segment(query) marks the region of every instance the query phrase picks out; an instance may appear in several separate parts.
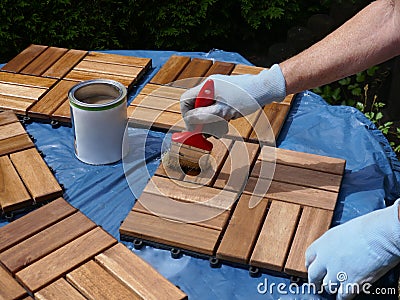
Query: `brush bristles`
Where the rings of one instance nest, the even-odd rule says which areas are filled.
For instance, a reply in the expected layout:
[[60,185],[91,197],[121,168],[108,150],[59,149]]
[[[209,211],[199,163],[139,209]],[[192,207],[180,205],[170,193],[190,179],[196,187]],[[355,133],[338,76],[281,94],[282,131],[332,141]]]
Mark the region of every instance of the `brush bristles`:
[[164,155],[162,160],[164,165],[165,166],[176,169],[181,169],[185,171],[198,171],[208,166],[208,156],[205,162],[204,159],[200,159],[205,155],[210,155],[210,151],[208,151],[190,146],[173,142],[172,141],[170,151]]

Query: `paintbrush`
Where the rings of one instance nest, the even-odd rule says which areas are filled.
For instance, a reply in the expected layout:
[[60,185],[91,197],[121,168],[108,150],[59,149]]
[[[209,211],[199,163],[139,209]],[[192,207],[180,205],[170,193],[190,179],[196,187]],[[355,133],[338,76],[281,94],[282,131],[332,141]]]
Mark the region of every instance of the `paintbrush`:
[[[208,156],[211,152],[214,145],[203,136],[203,124],[197,124],[192,132],[178,132],[172,134],[171,142],[171,146],[166,158],[163,158],[163,163],[169,167],[177,169],[181,169],[184,171],[198,171],[203,168],[207,168],[208,164]],[[209,79],[203,85],[195,100],[194,108],[204,107],[214,104],[214,84],[213,80]],[[199,159],[205,155],[207,155],[205,159]]]

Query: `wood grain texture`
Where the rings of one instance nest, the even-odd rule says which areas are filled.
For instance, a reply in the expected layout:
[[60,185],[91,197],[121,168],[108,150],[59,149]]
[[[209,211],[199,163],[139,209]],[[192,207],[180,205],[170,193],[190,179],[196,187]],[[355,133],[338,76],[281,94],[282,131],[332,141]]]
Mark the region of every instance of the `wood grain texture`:
[[277,201],[272,201],[265,220],[259,235],[251,257],[250,263],[251,265],[267,269],[282,272],[288,252],[290,248],[293,236],[296,229],[297,223],[300,213],[300,207],[301,206]]
[[92,61],[88,61],[84,59],[74,67],[74,70],[79,71],[90,72],[102,74],[110,74],[118,76],[122,76],[134,79],[139,75],[143,68],[127,65],[113,64],[105,62]]
[[172,113],[167,111],[164,112],[159,110],[146,108],[144,107],[129,106],[127,112],[129,121],[134,124],[142,126],[148,128],[156,128],[166,130],[173,129],[173,131],[181,131],[185,129],[184,122],[180,114],[176,113]]
[[323,210],[315,208],[305,207],[303,210],[298,227],[296,231],[292,246],[284,269],[285,273],[305,278],[307,278],[307,271],[305,267],[305,252],[309,245],[329,229],[333,215],[332,211]]
[[220,231],[196,225],[172,221],[155,216],[132,211],[131,211],[123,222],[120,228],[120,234],[123,235],[137,237],[143,239],[184,249],[208,255],[213,255],[216,244],[220,235]]
[[10,158],[32,197],[37,202],[53,199],[62,195],[62,189],[42,158],[35,148],[34,148],[10,154]]
[[11,110],[16,113],[23,115],[25,115],[27,110],[28,110],[36,100],[18,97],[4,95],[0,95],[0,108],[3,109],[7,110]]
[[0,266],[0,299],[8,300],[11,299],[20,299],[23,297],[28,295],[24,288],[4,269]]
[[41,76],[56,78],[60,79],[64,77],[70,70],[86,56],[88,52],[86,51],[70,49],[59,59],[46,70]]
[[5,83],[18,85],[22,85],[31,87],[44,88],[49,88],[55,84],[56,80],[54,79],[35,76],[23,74],[18,74],[6,72],[0,72],[0,82]]
[[246,141],[250,136],[252,132],[254,127],[255,127],[260,114],[261,114],[261,110],[259,110],[249,115],[235,119],[229,121],[229,130],[227,134],[228,137],[236,139],[238,138],[242,138]]
[[8,124],[1,126],[0,127],[0,140],[1,140],[13,137],[19,135],[27,133],[20,122],[15,122],[13,123]]
[[250,195],[242,194],[239,200],[227,227],[217,251],[216,256],[221,259],[242,264],[248,264],[253,248],[258,236],[259,231],[264,221],[268,200],[264,198],[254,207],[250,201]]
[[10,272],[15,273],[54,251],[96,227],[96,224],[81,213],[78,212],[43,230],[37,234],[19,243],[13,247],[1,253],[0,254],[0,261]]
[[61,278],[56,281],[42,289],[35,294],[35,299],[40,300],[63,300],[67,299],[72,300],[85,300],[86,298],[81,294],[71,285],[65,280],[65,279]]
[[177,100],[149,95],[140,94],[131,102],[130,106],[131,105],[147,108],[156,109],[158,110],[171,112],[180,114],[180,104],[179,100]]
[[70,105],[69,100],[65,100],[51,115],[51,119],[54,120],[64,123],[70,123],[71,121]]
[[4,227],[0,228],[0,252],[1,252],[15,245],[39,232],[57,222],[76,212],[76,209],[69,204],[64,199],[60,198],[44,206],[16,220]]
[[19,121],[16,115],[11,111],[2,111],[4,112],[0,112],[0,126],[6,125],[12,123],[19,122]]
[[175,80],[190,61],[190,57],[182,56],[172,55],[168,60],[160,69],[156,74],[150,81],[151,83],[160,84],[165,84],[170,83]]
[[24,205],[33,204],[33,200],[32,200],[23,183],[19,177],[10,160],[7,156],[0,156],[0,205],[1,209],[5,212],[20,208],[26,206]]
[[257,74],[266,68],[252,66],[241,64],[237,64],[234,68],[231,74],[232,75],[252,74]]
[[25,67],[21,70],[21,73],[24,74],[37,75],[41,75],[51,66],[62,56],[68,51],[68,50],[64,48],[52,47],[48,47],[39,55]]
[[187,299],[186,294],[158,273],[155,269],[120,243],[95,257],[96,262],[104,268],[111,274],[118,279],[132,290],[133,290],[143,299],[153,300],[166,299],[176,300],[181,299]]
[[219,61],[215,61],[204,76],[205,77],[207,77],[215,74],[230,75],[235,66],[235,64],[233,63]]
[[[51,282],[60,278],[69,271],[91,258],[117,243],[117,241],[103,230],[97,227],[85,234],[32,264],[16,273],[16,278],[22,282],[31,292],[35,292],[47,285]],[[52,265],[52,268],[47,267]]]
[[276,163],[304,168],[333,174],[342,175],[344,171],[345,165],[345,160],[338,158],[331,157],[301,152],[272,147],[264,146],[261,150],[259,159],[267,161],[272,161],[270,160],[275,158],[269,154],[275,151],[276,155]]
[[172,99],[179,101],[181,95],[187,90],[182,88],[169,86],[165,86],[157,84],[147,83],[140,92],[140,94],[156,96],[154,97],[160,97]]
[[120,82],[122,84],[127,88],[131,88],[130,87],[134,82],[136,82],[136,77],[133,78],[128,76],[118,75],[107,73],[103,73],[88,71],[73,69],[63,78],[66,79],[74,81],[83,81],[95,79],[108,79]]
[[32,141],[27,134],[21,134],[23,135],[18,135],[13,137],[2,140],[0,140],[0,156],[13,153],[19,151],[20,151],[34,147],[34,145]]
[[32,106],[28,111],[28,115],[35,118],[48,119],[66,100],[69,104],[68,97],[68,92],[73,86],[77,84],[77,82],[65,80],[61,80],[57,85],[52,88],[49,92]]
[[150,67],[151,65],[152,60],[149,58],[145,58],[130,56],[120,55],[116,54],[112,54],[97,52],[89,52],[89,53],[85,58],[86,61],[102,62],[106,62],[114,64],[127,65],[145,68]]
[[174,86],[185,88],[190,88],[195,86],[200,83],[203,77],[214,63],[211,60],[195,58],[193,58],[182,71],[172,84]]
[[91,260],[66,275],[67,280],[88,299],[99,300],[103,299],[106,300],[119,300],[142,299],[134,292],[117,280],[103,268],[95,262]]
[[42,45],[38,45],[32,44],[21,52],[16,56],[12,59],[4,66],[0,69],[3,70],[13,72],[19,72],[27,65],[38,56],[45,50],[49,47]]
[[156,176],[160,176],[165,177],[172,179],[181,180],[184,178],[185,174],[185,173],[175,169],[176,168],[168,167],[168,164],[165,168],[162,159],[161,162],[157,169],[155,173]]
[[0,83],[0,95],[10,96],[23,98],[35,100],[37,100],[48,90],[45,88],[34,87],[28,86],[18,85],[6,83]]

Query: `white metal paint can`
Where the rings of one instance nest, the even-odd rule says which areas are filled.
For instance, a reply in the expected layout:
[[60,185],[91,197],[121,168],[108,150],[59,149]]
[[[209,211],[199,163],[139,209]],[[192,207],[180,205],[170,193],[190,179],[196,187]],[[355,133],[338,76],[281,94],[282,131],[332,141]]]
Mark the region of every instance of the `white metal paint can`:
[[74,132],[75,154],[78,159],[88,164],[99,165],[114,163],[122,159],[127,151],[126,146],[123,145],[124,137],[126,133],[127,117],[127,90],[122,84],[116,81],[105,79],[96,79],[81,82],[71,88],[68,94],[70,104],[71,112],[72,127]]

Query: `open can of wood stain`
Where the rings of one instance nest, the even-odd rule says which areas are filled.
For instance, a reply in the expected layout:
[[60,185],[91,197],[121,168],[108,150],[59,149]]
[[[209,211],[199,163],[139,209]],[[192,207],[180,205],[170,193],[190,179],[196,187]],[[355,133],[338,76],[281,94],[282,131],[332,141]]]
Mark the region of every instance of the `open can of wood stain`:
[[72,87],[68,94],[70,103],[72,126],[74,132],[75,152],[77,158],[83,162],[95,165],[100,165],[113,163],[122,159],[127,150],[123,145],[124,137],[126,133],[127,117],[127,90],[122,84],[116,81],[104,79],[96,79],[82,82]]

